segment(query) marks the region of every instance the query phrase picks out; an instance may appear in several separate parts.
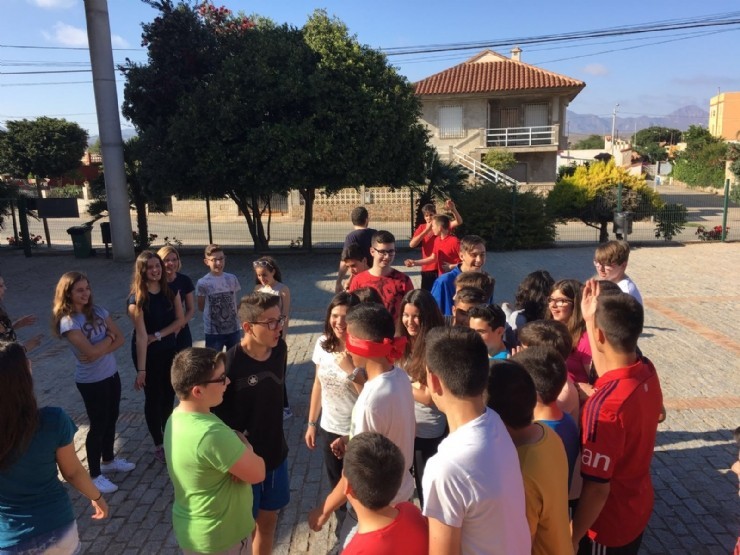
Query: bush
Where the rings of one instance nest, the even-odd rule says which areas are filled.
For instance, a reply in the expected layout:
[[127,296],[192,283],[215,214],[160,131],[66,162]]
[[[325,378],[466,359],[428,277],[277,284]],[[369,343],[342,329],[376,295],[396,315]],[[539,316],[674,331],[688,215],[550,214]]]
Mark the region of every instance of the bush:
[[533,192],[514,191],[512,187],[499,184],[486,183],[482,185],[464,190],[459,196],[456,203],[458,209],[464,217],[464,223],[457,235],[461,237],[467,234],[481,235],[490,250],[500,250],[531,249],[553,246],[556,233],[554,219],[546,215],[544,198]]
[[81,186],[71,185],[66,185],[64,186],[51,188],[49,196],[52,198],[82,198],[83,191]]
[[683,230],[687,221],[687,209],[683,204],[677,203],[668,203],[659,208],[655,214],[655,223],[656,221],[655,235],[656,239],[662,237],[667,241],[669,241]]
[[483,163],[496,170],[501,172],[505,172],[515,166],[517,162],[514,154],[510,151],[503,149],[491,149],[484,154],[482,158]]

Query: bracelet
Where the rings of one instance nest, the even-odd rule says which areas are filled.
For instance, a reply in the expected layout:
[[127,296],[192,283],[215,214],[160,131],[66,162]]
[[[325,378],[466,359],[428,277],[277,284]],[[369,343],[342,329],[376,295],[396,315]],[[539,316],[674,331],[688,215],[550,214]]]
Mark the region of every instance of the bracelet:
[[102,498],[103,494],[102,492],[99,492],[99,496],[97,498],[93,499],[91,499],[92,502],[96,502],[100,500]]
[[146,373],[146,370],[137,370],[137,372],[141,372]]
[[308,423],[307,423],[309,427],[316,427],[317,425],[317,421],[308,421]]

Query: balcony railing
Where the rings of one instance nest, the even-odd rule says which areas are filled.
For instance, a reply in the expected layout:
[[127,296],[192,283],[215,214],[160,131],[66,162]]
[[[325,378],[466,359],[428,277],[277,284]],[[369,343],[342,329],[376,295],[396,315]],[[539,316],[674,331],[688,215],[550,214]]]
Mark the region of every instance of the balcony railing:
[[512,128],[494,128],[485,130],[486,147],[526,147],[537,146],[558,145],[558,125],[551,125],[549,126],[543,126]]

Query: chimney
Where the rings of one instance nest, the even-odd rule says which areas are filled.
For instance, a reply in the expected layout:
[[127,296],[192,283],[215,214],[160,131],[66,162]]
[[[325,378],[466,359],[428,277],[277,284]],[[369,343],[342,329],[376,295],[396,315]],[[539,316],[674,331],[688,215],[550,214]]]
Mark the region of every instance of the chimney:
[[522,50],[517,46],[516,46],[510,51],[511,55],[511,60],[519,62],[520,60],[521,62],[520,57]]

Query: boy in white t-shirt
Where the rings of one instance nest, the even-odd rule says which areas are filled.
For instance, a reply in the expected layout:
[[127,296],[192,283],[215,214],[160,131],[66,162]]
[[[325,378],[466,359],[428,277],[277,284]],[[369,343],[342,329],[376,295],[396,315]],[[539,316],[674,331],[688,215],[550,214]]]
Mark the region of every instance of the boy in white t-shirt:
[[623,240],[614,240],[601,244],[596,248],[594,258],[594,264],[600,279],[610,281],[618,285],[622,292],[629,294],[643,304],[641,295],[636,285],[626,273],[629,258],[630,250],[629,244]]
[[530,555],[531,542],[525,510],[524,488],[516,449],[500,417],[485,405],[483,395],[487,385],[489,372],[488,350],[481,337],[472,329],[457,327],[439,327],[429,331],[426,342],[427,381],[434,403],[447,417],[451,434],[439,445],[438,453],[428,461],[423,479],[423,489],[425,500],[424,514],[429,518],[430,555],[473,554]]
[[212,244],[206,247],[204,255],[204,262],[209,268],[209,273],[197,281],[195,291],[199,310],[203,312],[205,339],[205,346],[220,352],[225,347],[227,351],[241,340],[241,328],[237,313],[238,298],[237,293],[242,289],[236,276],[225,272],[226,256],[220,245]]
[[[414,402],[410,382],[406,373],[393,363],[402,356],[406,338],[395,338],[395,325],[390,313],[382,306],[375,303],[363,303],[353,307],[346,313],[347,328],[346,347],[357,369],[365,369],[367,380],[355,404],[352,414],[349,437],[338,438],[331,446],[337,456],[342,456],[347,444],[353,436],[362,432],[376,432],[385,436],[398,446],[403,454],[406,469],[411,469],[415,434]],[[347,485],[344,476],[321,506],[314,508],[309,514],[309,526],[318,532],[336,509],[347,501],[346,493]],[[414,482],[410,472],[405,472],[398,492],[392,501],[391,506],[410,499],[413,494]],[[343,528],[348,528],[351,518],[347,517]]]

